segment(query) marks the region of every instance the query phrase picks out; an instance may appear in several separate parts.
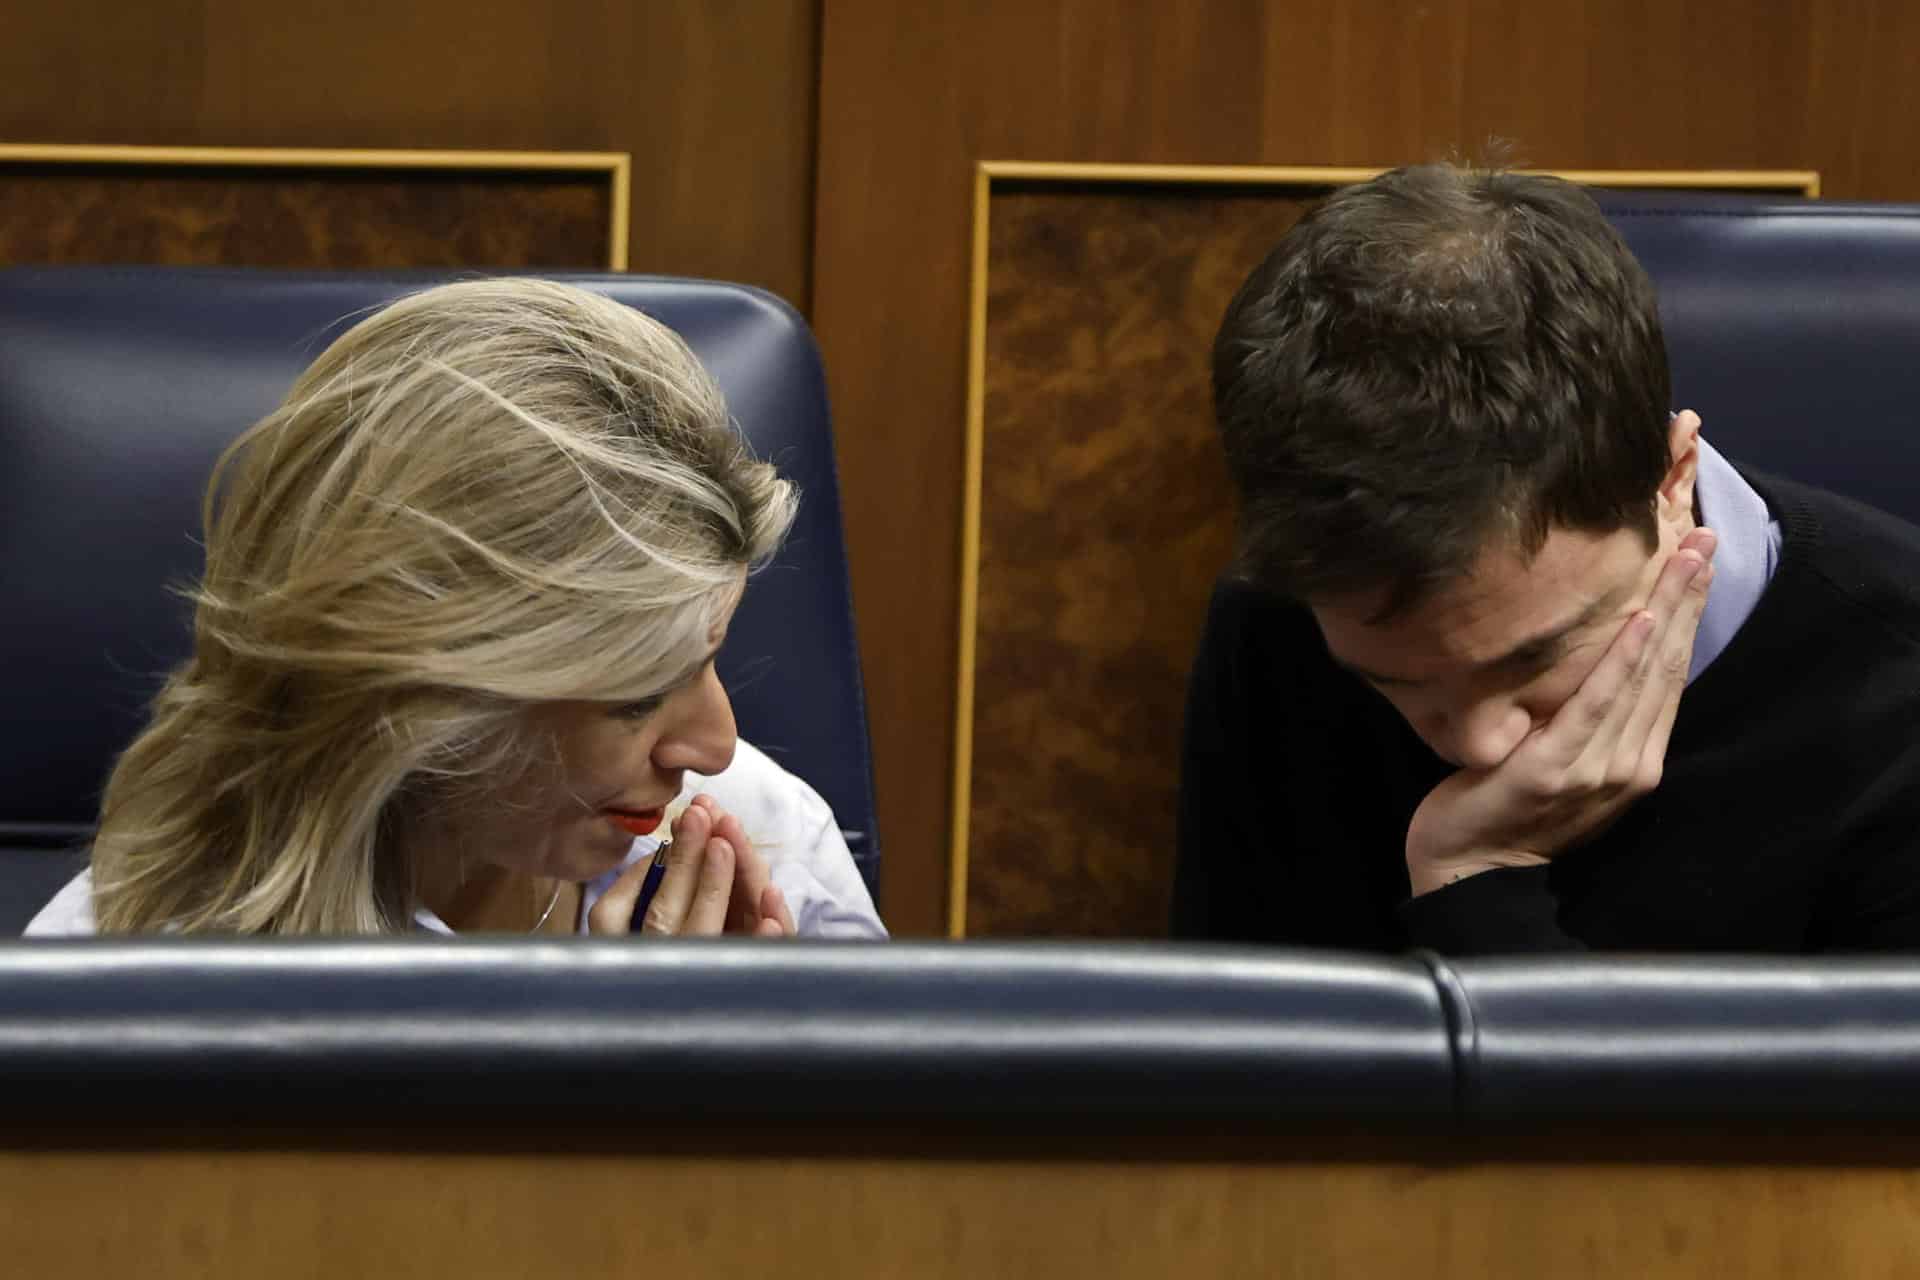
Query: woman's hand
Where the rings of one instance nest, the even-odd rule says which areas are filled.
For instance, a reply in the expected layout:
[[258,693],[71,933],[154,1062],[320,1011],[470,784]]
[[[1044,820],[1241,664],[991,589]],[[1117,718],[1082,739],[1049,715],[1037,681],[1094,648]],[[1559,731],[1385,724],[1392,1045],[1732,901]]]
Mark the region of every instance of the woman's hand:
[[753,848],[738,820],[703,793],[674,822],[672,843],[667,847],[668,866],[643,921],[631,918],[653,858],[634,864],[600,897],[588,914],[589,932],[693,936],[735,933],[767,937],[793,936],[797,930],[783,895],[772,882],[769,864]]

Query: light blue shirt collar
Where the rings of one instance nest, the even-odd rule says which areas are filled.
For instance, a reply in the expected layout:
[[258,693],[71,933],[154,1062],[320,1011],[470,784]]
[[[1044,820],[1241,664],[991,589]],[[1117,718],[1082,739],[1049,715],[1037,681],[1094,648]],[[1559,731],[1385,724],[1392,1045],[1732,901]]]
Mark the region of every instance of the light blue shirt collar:
[[1768,510],[1764,500],[1726,459],[1702,437],[1697,440],[1698,458],[1695,494],[1701,521],[1719,536],[1713,560],[1714,578],[1697,630],[1688,677],[1691,683],[1721,654],[1756,607],[1777,567],[1782,541],[1781,526]]

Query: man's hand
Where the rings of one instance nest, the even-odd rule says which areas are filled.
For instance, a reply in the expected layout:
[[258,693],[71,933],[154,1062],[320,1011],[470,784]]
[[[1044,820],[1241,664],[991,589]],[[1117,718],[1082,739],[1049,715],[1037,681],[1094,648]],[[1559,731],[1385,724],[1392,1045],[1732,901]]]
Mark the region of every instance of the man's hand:
[[711,797],[702,794],[675,820],[672,844],[665,849],[670,862],[643,921],[631,919],[652,859],[636,863],[613,884],[588,913],[590,933],[641,933],[661,935],[712,935],[724,932],[766,937],[794,936],[795,923],[782,893],[772,882],[769,864],[752,846],[737,818],[723,811]]
[[1529,734],[1503,762],[1489,770],[1462,770],[1443,781],[1419,806],[1408,828],[1406,858],[1415,897],[1493,867],[1540,866],[1563,850],[1597,834],[1660,782],[1667,745],[1689,668],[1695,635],[1712,577],[1713,532],[1703,528],[1690,532],[1664,567],[1647,606],[1628,619],[1594,670],[1552,718]]

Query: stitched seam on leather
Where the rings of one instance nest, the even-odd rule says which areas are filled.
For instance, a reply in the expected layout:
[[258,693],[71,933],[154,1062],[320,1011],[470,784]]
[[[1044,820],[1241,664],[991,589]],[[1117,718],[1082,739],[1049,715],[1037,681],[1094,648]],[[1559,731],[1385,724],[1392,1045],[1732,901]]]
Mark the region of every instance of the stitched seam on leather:
[[1459,975],[1440,954],[1421,948],[1413,954],[1429,970],[1445,1023],[1449,1059],[1452,1067],[1452,1102],[1455,1122],[1464,1126],[1477,1112],[1479,1033],[1471,1004]]

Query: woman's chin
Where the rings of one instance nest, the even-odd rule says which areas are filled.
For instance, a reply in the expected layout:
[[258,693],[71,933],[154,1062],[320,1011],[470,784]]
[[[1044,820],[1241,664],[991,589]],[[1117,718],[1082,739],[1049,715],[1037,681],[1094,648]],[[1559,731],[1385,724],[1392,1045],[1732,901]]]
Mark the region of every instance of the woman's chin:
[[595,879],[620,866],[631,849],[634,838],[623,834],[619,839],[610,839],[598,833],[593,836],[573,843],[553,873],[564,879],[584,883]]

